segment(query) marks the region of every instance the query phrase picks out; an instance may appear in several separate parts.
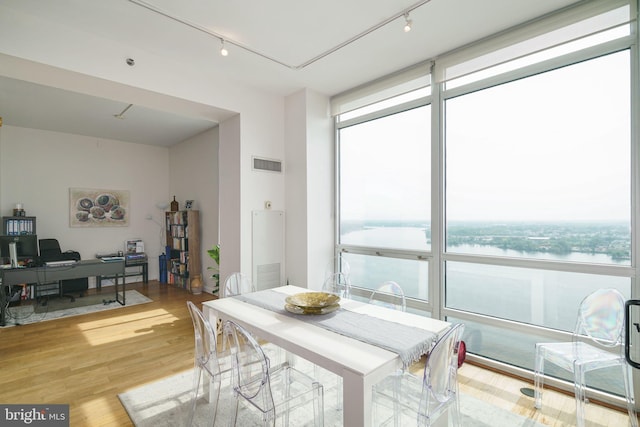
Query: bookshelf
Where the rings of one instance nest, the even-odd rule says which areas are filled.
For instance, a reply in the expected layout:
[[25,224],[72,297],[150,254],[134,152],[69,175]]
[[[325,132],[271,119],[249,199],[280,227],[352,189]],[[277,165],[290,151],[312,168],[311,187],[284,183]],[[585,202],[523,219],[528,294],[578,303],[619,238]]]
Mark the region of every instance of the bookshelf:
[[199,221],[199,211],[195,210],[185,210],[179,211],[165,212],[166,235],[167,275],[167,279],[168,283],[191,291],[191,279],[195,276],[201,274],[200,226]]
[[4,235],[32,235],[36,234],[36,217],[32,216],[5,216],[2,218],[3,224],[3,231]]

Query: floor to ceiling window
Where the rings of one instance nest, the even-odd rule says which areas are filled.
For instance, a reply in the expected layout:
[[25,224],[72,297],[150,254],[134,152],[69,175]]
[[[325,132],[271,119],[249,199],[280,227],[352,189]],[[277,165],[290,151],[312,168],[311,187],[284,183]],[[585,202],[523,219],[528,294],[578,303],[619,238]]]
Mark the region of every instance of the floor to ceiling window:
[[[338,194],[338,250],[351,267],[351,283],[364,296],[384,280],[396,280],[410,297],[410,310],[464,323],[468,352],[518,368],[532,369],[535,342],[567,339],[574,326],[578,304],[588,294],[601,286],[617,288],[628,298],[635,294],[634,217],[635,138],[632,134],[632,79],[635,53],[630,23],[631,6],[617,3],[596,2],[603,10],[580,9],[568,24],[526,40],[520,31],[469,49],[472,60],[464,62],[459,51],[443,59],[440,69],[436,58],[429,96],[378,108],[370,106],[365,113],[337,116]],[[588,381],[593,388],[621,394],[621,382],[611,381],[607,372]]]
[[[567,331],[574,328],[577,304],[589,293],[600,287],[613,287],[631,297],[630,277],[618,277],[618,266],[630,266],[631,255],[631,175],[629,50],[625,50],[445,100],[446,151],[445,252],[459,257],[445,257],[445,307],[524,323]],[[500,345],[500,341],[484,340],[476,346],[477,353],[491,355]],[[532,363],[528,349],[521,354],[513,353],[507,362],[527,367]],[[584,274],[583,265],[600,266],[599,274]],[[519,262],[518,267],[504,263],[499,258]],[[466,259],[464,255],[474,255],[484,260],[482,264],[475,258]]]
[[418,256],[430,250],[430,105],[425,105],[340,128],[339,133],[339,174],[340,178],[339,207],[339,243],[345,251],[341,256],[350,266],[350,279],[353,285],[365,290],[370,290],[389,280],[400,282],[407,297],[427,300],[428,280],[428,263]]

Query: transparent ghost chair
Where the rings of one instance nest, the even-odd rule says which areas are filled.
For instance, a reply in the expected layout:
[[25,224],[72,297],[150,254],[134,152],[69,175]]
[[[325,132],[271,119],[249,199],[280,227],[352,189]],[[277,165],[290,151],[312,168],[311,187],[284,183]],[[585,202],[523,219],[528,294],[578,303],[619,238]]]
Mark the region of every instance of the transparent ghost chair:
[[336,294],[342,298],[349,299],[351,296],[351,286],[349,278],[342,273],[333,273],[328,276],[325,280],[322,289],[325,292]]
[[[339,296],[343,299],[349,299],[351,296],[351,286],[348,277],[341,273],[331,273],[325,280],[321,291],[334,294]],[[330,376],[336,385],[336,391],[337,407],[341,409],[343,400],[342,391],[342,378],[325,371],[321,368],[315,365],[314,374],[316,378],[326,378]]]
[[[256,290],[250,279],[240,272],[234,272],[228,276],[220,290],[220,298],[224,298],[252,292]],[[222,332],[220,319],[216,326],[216,335],[220,335]]]
[[217,340],[212,327],[209,322],[204,316],[201,310],[194,305],[190,300],[187,304],[193,324],[194,330],[195,351],[194,358],[194,373],[192,393],[192,398],[187,426],[192,426],[196,410],[200,387],[203,377],[207,377],[207,383],[203,385],[203,393],[210,409],[211,413],[208,419],[210,425],[214,425],[215,421],[221,384],[221,377],[223,373],[230,373],[230,360],[222,360],[222,368],[217,351]]
[[[351,286],[349,278],[344,273],[333,273],[328,275],[323,284],[322,291],[334,294],[339,296],[343,299],[351,299]],[[336,396],[338,409],[342,407],[342,402],[343,398],[342,393],[342,378],[331,374],[335,379],[336,387],[337,391]],[[315,371],[315,376],[318,378],[325,378],[327,373],[320,368],[316,366]]]
[[[222,297],[224,298],[255,292],[256,288],[248,277],[238,271],[230,275],[225,281],[223,288]],[[272,344],[263,343],[265,346],[265,350],[273,360],[280,361],[287,357],[287,353],[282,349]],[[221,325],[217,325],[217,331],[221,334]],[[223,350],[226,351],[225,343],[223,341]]]
[[544,364],[546,360],[569,372],[573,373],[576,405],[577,427],[584,427],[585,405],[587,401],[585,375],[588,371],[618,366],[623,376],[628,410],[632,427],[638,426],[635,408],[635,401],[630,377],[631,373],[625,358],[623,341],[625,300],[622,294],[615,289],[599,289],[584,298],[579,307],[576,325],[571,342],[536,343],[534,380],[535,390],[535,408],[542,408],[542,391],[544,379]]
[[391,375],[374,386],[372,400],[374,425],[386,425],[392,421],[394,426],[407,425],[429,426],[438,419],[441,415],[450,411],[452,426],[461,426],[457,376],[458,362],[457,353],[464,329],[464,324],[456,324],[451,327],[435,344],[427,356],[422,378],[407,372],[397,375]]
[[[301,421],[307,422],[310,413],[314,414],[314,426],[324,426],[323,386],[318,382],[287,364],[283,364],[272,370],[270,360],[265,354],[262,348],[250,333],[241,326],[231,321],[227,321],[223,323],[224,339],[228,341],[232,366],[233,375],[232,385],[235,402],[232,406],[232,412],[231,421],[232,425],[245,425],[249,422],[243,416],[239,417],[239,407],[242,400],[250,405],[242,405],[250,411],[256,410],[261,416],[264,426],[275,426],[277,418],[286,426],[290,424],[291,411],[302,408],[301,419],[291,419],[291,425],[300,425]],[[312,411],[307,410],[309,405],[313,407]]]
[[351,269],[350,264],[339,254],[336,256],[327,263],[325,270],[325,280],[335,273],[341,273],[347,278],[349,278]]
[[371,295],[369,299],[369,303],[385,307],[396,310],[406,311],[406,301],[404,293],[400,285],[393,281],[386,281],[377,288]]
[[250,279],[243,274],[239,272],[235,272],[230,275],[225,281],[223,288],[222,297],[225,298],[231,296],[239,295],[248,293],[257,291],[256,290]]

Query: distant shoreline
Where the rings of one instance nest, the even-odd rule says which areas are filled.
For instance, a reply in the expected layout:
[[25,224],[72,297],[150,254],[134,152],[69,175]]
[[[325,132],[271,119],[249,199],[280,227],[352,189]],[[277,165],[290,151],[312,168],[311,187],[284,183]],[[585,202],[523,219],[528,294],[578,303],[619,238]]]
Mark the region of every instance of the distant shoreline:
[[[561,256],[573,253],[582,253],[588,255],[606,255],[616,262],[631,260],[631,236],[630,225],[622,221],[562,222],[480,222],[460,221],[450,223],[447,230],[446,241],[449,249],[465,245],[481,246],[516,251],[520,253],[544,253]],[[346,236],[349,232],[398,228],[419,230],[424,234],[425,244],[430,244],[431,234],[429,224],[422,221],[409,221],[370,220],[366,221],[342,221],[341,226],[341,235]]]

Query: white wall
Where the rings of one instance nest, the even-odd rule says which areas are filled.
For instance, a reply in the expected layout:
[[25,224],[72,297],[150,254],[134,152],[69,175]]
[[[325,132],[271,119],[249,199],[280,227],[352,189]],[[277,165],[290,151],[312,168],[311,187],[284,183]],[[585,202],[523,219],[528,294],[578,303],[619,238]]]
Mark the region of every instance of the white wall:
[[[139,238],[144,239],[149,257],[149,278],[158,278],[159,226],[145,217],[149,214],[158,214],[155,204],[159,201],[168,201],[169,176],[166,172],[169,166],[169,153],[167,148],[46,131],[3,125],[0,129],[0,214],[10,216],[16,203],[22,203],[28,216],[37,216],[37,233],[39,238],[57,238],[63,250],[77,250],[83,259],[95,257],[95,253],[122,250],[126,239]],[[73,187],[126,190],[130,191],[130,224],[125,227],[84,228],[70,228],[69,223],[69,190]]]
[[201,243],[201,253],[202,275],[205,285],[205,291],[211,292],[214,286],[214,282],[210,277],[212,273],[206,268],[215,264],[206,251],[219,242],[218,237],[218,189],[219,185],[218,172],[218,147],[219,141],[218,126],[169,148],[169,192],[171,196],[175,195],[181,209],[184,209],[184,200],[194,200],[193,209],[199,210],[200,215]]
[[[101,58],[121,55],[113,46],[94,46],[94,51],[103,48],[111,52],[94,61],[83,61],[79,65],[63,50],[54,56],[27,43],[19,47],[15,44],[7,45],[0,40],[0,59],[3,64],[0,75],[73,91],[134,103],[159,110],[186,113],[212,120],[220,120],[220,162],[228,172],[221,170],[219,186],[226,191],[220,194],[220,222],[225,232],[220,234],[221,254],[221,278],[234,271],[251,272],[251,211],[262,208],[265,200],[272,200],[275,209],[281,209],[284,204],[284,175],[265,178],[264,174],[251,171],[251,155],[282,159],[284,149],[283,98],[241,86],[232,82],[217,80],[194,69],[184,68],[176,69],[170,58],[153,58],[154,61],[165,61],[165,66],[158,66],[151,70],[140,69],[135,72],[100,67]],[[62,68],[65,64],[80,68],[85,74],[73,69]],[[7,50],[12,54],[18,53],[23,57],[7,56]],[[229,124],[231,131],[224,132],[225,123]],[[50,47],[55,50],[58,44]]]
[[285,168],[287,172],[286,179],[286,202],[285,254],[287,269],[287,279],[291,285],[307,287],[307,236],[309,231],[307,217],[307,160],[306,115],[305,111],[306,97],[306,91],[300,91],[286,98],[285,109],[285,123],[286,159]]
[[240,117],[241,139],[239,166],[241,172],[240,185],[241,209],[239,213],[241,221],[241,260],[240,271],[250,277],[252,276],[252,211],[264,209],[265,200],[272,201],[272,210],[284,210],[285,204],[284,179],[287,170],[280,174],[261,171],[252,169],[252,157],[257,156],[284,161],[284,101],[280,96],[265,102],[257,97],[254,103],[246,108]]
[[[195,208],[201,211],[201,227],[203,276],[209,289],[214,285],[206,271],[206,266],[213,265],[206,252],[218,239],[218,132],[215,128],[168,148],[151,146],[4,125],[0,129],[0,215],[11,215],[15,203],[22,203],[28,216],[37,216],[37,230],[39,238],[57,238],[63,250],[71,249],[79,251],[83,259],[94,258],[96,253],[122,250],[125,240],[138,237],[143,239],[149,260],[149,278],[158,279],[158,256],[165,250],[162,229],[164,225],[164,212],[156,208],[157,203],[170,201],[175,193],[182,209],[186,199],[196,200]],[[91,228],[69,228],[68,196],[70,187],[114,189],[130,191],[130,224],[126,227]]]
[[307,190],[308,198],[307,202],[308,240],[308,266],[307,271],[309,287],[313,289],[321,289],[325,276],[325,270],[328,263],[332,260],[335,242],[335,161],[334,126],[329,114],[329,99],[325,96],[308,90],[306,107],[307,115],[306,133],[307,137]]
[[332,259],[334,243],[333,202],[334,175],[333,158],[333,124],[328,112],[328,98],[308,90],[303,90],[287,97],[286,102],[286,195],[287,199],[286,208],[288,213],[286,228],[286,258],[288,278],[291,284],[318,290],[322,288],[325,266]]
[[220,123],[219,129],[220,135],[219,153],[220,157],[219,172],[219,208],[220,230],[220,277],[221,283],[234,272],[241,271],[241,193],[240,144],[236,142],[241,139],[240,130],[240,116],[238,115]]
[[[190,114],[219,122],[220,166],[220,232],[222,278],[234,271],[251,272],[251,211],[263,208],[265,200],[270,200],[274,210],[285,210],[285,185],[286,167],[282,175],[251,171],[251,157],[255,155],[284,160],[284,97],[240,85],[233,81],[197,68],[187,66],[174,58],[158,56],[155,52],[138,50],[125,40],[108,39],[73,28],[63,27],[43,16],[32,17],[0,4],[0,32],[7,37],[0,37],[0,75],[161,110]],[[136,67],[130,67],[123,62],[125,57],[135,57]],[[4,195],[0,193],[0,200],[5,200]],[[287,220],[293,218],[286,213]]]

